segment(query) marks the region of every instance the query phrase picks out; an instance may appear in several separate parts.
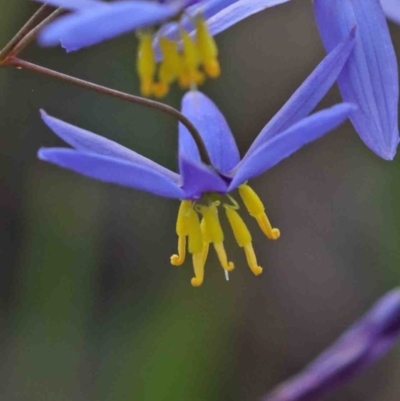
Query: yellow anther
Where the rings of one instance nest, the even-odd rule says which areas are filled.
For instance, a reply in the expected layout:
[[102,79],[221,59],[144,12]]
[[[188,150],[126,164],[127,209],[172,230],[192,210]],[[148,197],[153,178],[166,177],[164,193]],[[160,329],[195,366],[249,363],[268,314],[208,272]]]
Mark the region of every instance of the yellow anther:
[[209,77],[215,78],[220,75],[220,66],[217,58],[218,56],[218,51],[217,46],[213,37],[209,32],[205,20],[200,17],[196,17],[196,43],[200,59],[201,62],[206,73]]
[[252,244],[252,238],[250,233],[246,225],[238,213],[229,205],[224,205],[227,217],[238,245],[244,249],[249,267],[254,274],[257,275],[261,274],[262,268],[258,265],[257,261]]
[[183,200],[180,205],[176,225],[176,232],[178,236],[178,254],[171,255],[171,264],[177,266],[181,265],[184,261],[186,256],[186,238],[189,234],[189,227],[190,223],[189,214],[192,209],[192,202],[188,200]]
[[204,268],[207,258],[209,249],[210,239],[206,227],[204,218],[203,218],[200,225],[203,239],[203,248],[201,252],[197,254],[193,254],[192,258],[195,277],[191,279],[191,284],[196,287],[201,285],[203,281],[204,277]]
[[233,208],[228,205],[224,205],[227,217],[233,232],[235,238],[239,246],[243,247],[247,244],[252,242],[252,237],[246,225],[238,213]]
[[274,240],[278,239],[280,236],[280,230],[272,227],[266,214],[265,213],[265,208],[262,202],[258,196],[253,189],[246,184],[242,184],[244,185],[239,186],[239,193],[250,215],[255,218],[260,227],[263,232],[269,239]]
[[227,255],[223,243],[224,239],[224,235],[220,223],[218,216],[218,211],[215,202],[209,206],[199,206],[200,210],[203,216],[204,225],[208,238],[213,244],[219,260],[221,265],[225,270],[230,271],[234,269],[234,264],[228,261]]
[[193,262],[193,266],[195,275],[195,277],[191,279],[191,285],[195,287],[196,287],[200,286],[203,282],[204,278],[204,262],[202,253],[196,253],[198,254],[193,254],[192,258]]
[[203,216],[204,220],[205,228],[211,242],[215,243],[219,243],[224,241],[224,236],[220,222],[218,216],[218,212],[217,208],[215,204],[211,204],[211,206],[200,206],[200,210]]
[[155,57],[152,44],[152,34],[147,32],[139,34],[139,41],[137,63],[137,70],[141,83],[141,93],[145,96],[149,96],[152,94],[153,88],[154,75],[156,70],[156,64]]
[[167,83],[163,82],[159,82],[153,85],[153,93],[155,97],[160,98],[164,97],[168,92],[169,90],[169,86]]
[[178,51],[177,43],[162,36],[159,41],[161,51],[162,55],[162,61],[160,66],[159,75],[159,81],[164,82],[170,84],[181,74],[183,66],[183,61]]
[[200,62],[200,60],[197,47],[186,31],[182,30],[180,32],[182,40],[183,51],[182,55],[183,61],[183,67],[180,73],[179,77],[179,81],[180,85],[184,88],[188,88],[193,85],[201,84],[204,80],[204,76],[198,69]]
[[262,267],[259,266],[257,262],[256,256],[253,248],[252,243],[250,243],[246,245],[245,244],[244,249],[248,265],[253,274],[257,276],[261,274],[263,270]]
[[197,254],[202,252],[203,246],[203,240],[202,235],[199,218],[197,213],[192,209],[190,209],[188,214],[189,224],[189,231],[188,235],[189,239],[188,244],[188,250],[192,255]]

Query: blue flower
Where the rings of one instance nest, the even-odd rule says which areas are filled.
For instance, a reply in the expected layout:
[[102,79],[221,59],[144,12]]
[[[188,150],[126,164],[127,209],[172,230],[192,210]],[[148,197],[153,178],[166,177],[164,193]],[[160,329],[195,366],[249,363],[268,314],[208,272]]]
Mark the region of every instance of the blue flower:
[[311,401],[340,385],[369,366],[390,349],[398,338],[400,333],[400,289],[397,288],[386,294],[357,322],[352,326],[332,345],[294,377],[281,384],[264,398],[263,401]]
[[353,53],[338,79],[339,85],[344,101],[356,104],[359,109],[349,116],[356,130],[366,145],[379,156],[389,161],[394,158],[399,141],[398,120],[398,108],[399,88],[397,63],[386,20],[381,7],[379,0],[354,0],[350,1],[336,0],[314,0],[315,13],[320,33],[327,51],[329,51],[346,36],[353,26],[357,25],[357,39]]
[[384,12],[387,17],[388,18],[394,22],[398,24],[400,24],[400,2],[397,0],[381,0],[381,4]]
[[224,210],[239,246],[243,248],[250,268],[255,275],[261,274],[262,269],[257,262],[250,233],[238,212],[239,206],[230,193],[236,189],[250,215],[255,218],[261,229],[269,239],[278,239],[280,230],[272,228],[260,199],[247,183],[248,180],[261,174],[308,143],[318,138],[343,122],[354,109],[353,105],[343,103],[308,116],[336,80],[354,46],[354,32],[336,47],[317,67],[270,122],[263,128],[242,160],[232,133],[223,115],[212,101],[199,91],[189,91],[182,100],[182,113],[191,120],[201,135],[213,166],[206,165],[201,161],[199,151],[192,137],[183,125],[179,125],[179,175],[142,156],[114,142],[59,120],[42,112],[43,121],[60,137],[75,149],[55,148],[39,150],[39,158],[89,177],[146,191],[163,197],[181,199],[176,228],[178,237],[178,254],[171,257],[171,264],[178,265],[184,263],[186,252],[186,242],[188,238],[188,250],[192,255],[195,276],[191,285],[198,286],[202,284],[205,264],[210,243],[214,246],[223,269],[227,272],[233,269],[233,264],[228,260],[223,243],[224,236],[218,217],[218,207]]
[[61,44],[68,51],[77,50],[131,31],[136,31],[139,41],[137,63],[137,70],[141,83],[141,91],[144,96],[162,97],[168,92],[170,84],[177,80],[182,88],[188,89],[203,82],[206,76],[216,79],[220,74],[220,67],[218,61],[218,51],[213,35],[223,31],[240,21],[267,8],[290,0],[172,0],[166,1],[122,0],[109,3],[97,0],[46,0],[47,4],[65,7],[73,12],[60,18],[43,29],[39,37],[39,42],[46,46]]

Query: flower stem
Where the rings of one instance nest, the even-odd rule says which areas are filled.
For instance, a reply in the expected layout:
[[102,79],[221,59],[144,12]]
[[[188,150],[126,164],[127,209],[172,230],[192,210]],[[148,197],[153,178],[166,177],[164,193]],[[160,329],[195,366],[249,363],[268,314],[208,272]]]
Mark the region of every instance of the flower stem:
[[22,50],[34,40],[38,32],[46,25],[60,15],[64,10],[60,7],[53,12],[46,18],[32,29],[14,46],[6,57],[14,57],[18,55]]
[[44,3],[37,11],[14,36],[5,46],[0,52],[0,64],[2,63],[16,45],[39,23],[48,12],[49,6]]
[[202,161],[206,164],[211,165],[211,161],[204,143],[199,133],[189,119],[188,119],[176,109],[168,105],[152,100],[133,95],[93,83],[74,77],[46,68],[15,57],[10,57],[5,60],[4,64],[19,68],[25,69],[48,76],[85,88],[90,89],[96,92],[120,99],[126,101],[158,110],[168,114],[180,121],[189,131],[197,145]]

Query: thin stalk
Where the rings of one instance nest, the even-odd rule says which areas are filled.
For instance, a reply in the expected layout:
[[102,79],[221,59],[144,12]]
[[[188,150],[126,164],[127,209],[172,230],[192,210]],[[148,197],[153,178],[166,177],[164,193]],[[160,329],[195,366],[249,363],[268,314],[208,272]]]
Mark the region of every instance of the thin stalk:
[[173,117],[182,123],[189,131],[197,145],[202,161],[206,164],[211,165],[211,161],[204,143],[199,133],[189,119],[188,119],[176,109],[163,103],[122,92],[77,78],[40,66],[21,59],[12,57],[6,60],[5,65],[9,65],[18,68],[22,68],[51,77],[103,94],[126,101],[161,111]]
[[41,29],[57,17],[63,12],[62,7],[58,8],[46,18],[26,34],[12,49],[8,55],[8,57],[13,57],[17,56],[20,52],[36,38],[36,36]]
[[35,13],[4,47],[0,52],[0,64],[7,57],[10,52],[25,36],[33,28],[34,28],[37,23],[47,14],[49,7],[44,3]]

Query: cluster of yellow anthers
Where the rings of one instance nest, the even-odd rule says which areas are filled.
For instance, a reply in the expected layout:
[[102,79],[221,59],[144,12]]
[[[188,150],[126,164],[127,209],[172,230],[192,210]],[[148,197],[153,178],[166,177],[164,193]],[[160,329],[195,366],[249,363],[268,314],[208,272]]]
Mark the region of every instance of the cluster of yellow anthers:
[[[222,268],[227,272],[234,270],[234,264],[228,260],[224,246],[224,235],[219,220],[217,207],[222,204],[210,194],[207,205],[200,204],[189,200],[183,200],[180,206],[176,226],[176,230],[178,237],[178,254],[171,255],[171,264],[177,266],[183,264],[186,256],[186,241],[188,237],[188,250],[192,255],[195,277],[191,279],[191,284],[196,287],[202,284],[204,277],[204,268],[208,254],[210,244],[212,242]],[[262,269],[258,264],[252,244],[252,237],[247,227],[237,211],[239,207],[236,201],[228,195],[232,204],[223,203],[226,215],[238,245],[244,249],[247,261],[251,270],[256,276],[262,273]],[[275,240],[280,237],[280,230],[272,227],[266,215],[264,206],[257,194],[246,184],[239,186],[239,194],[250,215],[255,218],[263,233],[270,239]],[[200,222],[199,214],[202,218]]]
[[[194,41],[184,29],[180,29],[181,44],[162,36],[159,39],[159,44],[162,56],[161,62],[157,64],[155,54],[153,47],[153,34],[149,31],[143,31],[139,33],[139,40],[137,64],[137,70],[141,83],[141,93],[145,96],[163,97],[168,93],[169,87],[176,80],[183,89],[187,89],[202,84],[205,79],[205,74],[209,77],[215,78],[220,75],[220,68],[217,57],[218,53],[216,44],[209,32],[206,23],[202,17],[195,17],[196,35]],[[200,71],[201,66],[204,72]]]

